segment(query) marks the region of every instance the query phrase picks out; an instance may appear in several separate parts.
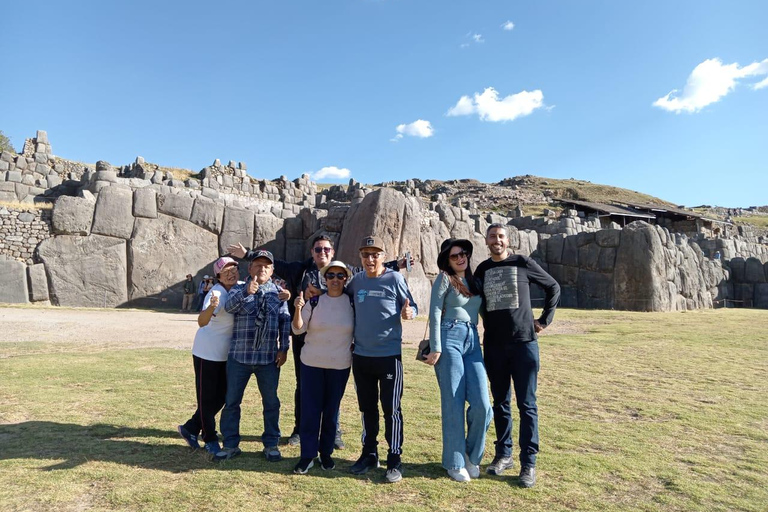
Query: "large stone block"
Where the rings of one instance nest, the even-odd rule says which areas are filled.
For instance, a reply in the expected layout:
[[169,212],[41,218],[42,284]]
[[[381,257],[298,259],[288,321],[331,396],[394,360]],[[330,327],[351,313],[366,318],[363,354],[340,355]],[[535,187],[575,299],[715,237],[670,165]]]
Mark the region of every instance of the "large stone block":
[[614,274],[615,309],[642,311],[671,311],[672,305],[666,283],[667,270],[664,249],[658,233],[653,226],[641,221],[637,221],[625,226],[621,233],[621,241],[617,251]]
[[751,257],[746,260],[745,269],[745,282],[752,283],[766,283],[766,277],[763,266],[760,260],[754,257]]
[[126,244],[124,240],[99,235],[75,236],[62,235],[44,240],[38,247],[38,253],[50,276],[50,294],[52,303],[61,306],[100,307],[114,307],[124,304],[127,299],[127,283]]
[[[224,207],[209,199],[204,197],[198,197],[194,202],[193,208],[190,218],[191,222],[207,230],[217,234],[221,233],[223,225]],[[245,241],[244,245],[248,245]]]
[[200,278],[204,274],[212,274],[212,264],[218,256],[217,236],[189,222],[170,216],[159,214],[157,219],[136,218],[134,234],[128,244],[128,266],[129,270],[128,297],[130,306],[180,307],[183,293],[183,282],[186,274],[190,273]]
[[49,300],[49,296],[48,283],[44,264],[40,263],[28,267],[29,286],[30,298],[32,302],[44,301]]
[[155,190],[148,188],[138,188],[133,191],[133,213],[134,217],[153,218],[157,218],[157,194]]
[[602,247],[618,247],[620,243],[621,234],[621,230],[615,229],[604,229],[596,232],[595,237],[596,242]]
[[563,248],[565,244],[565,236],[561,234],[554,234],[546,241],[546,262],[552,264],[562,264],[563,260]]
[[132,213],[133,194],[130,188],[119,186],[111,186],[101,189],[96,204],[93,223],[91,233],[126,239],[130,238],[133,228],[134,220]]
[[286,239],[291,240],[300,239],[298,240],[303,240],[303,223],[301,217],[295,217],[290,219],[286,219],[284,225],[285,229],[285,233]]
[[[272,252],[276,258],[285,259],[285,239],[283,225],[283,220],[276,217],[270,214],[255,214],[254,234],[252,241],[252,248],[258,248],[263,247]],[[304,253],[300,259],[303,259],[307,256]],[[244,245],[247,245],[244,241]]]
[[248,210],[244,210],[232,208],[226,208],[224,212],[222,232],[219,238],[219,246],[222,254],[227,253],[227,247],[231,244],[240,243],[247,246],[248,242],[254,239],[254,213]]
[[185,193],[175,194],[158,194],[157,199],[157,207],[159,212],[162,213],[185,220],[189,220],[191,215],[194,201],[189,195]]
[[613,306],[613,284],[611,275],[582,270],[578,274],[577,289],[577,293],[578,307],[588,309],[611,309]]
[[66,235],[89,235],[93,219],[95,203],[86,199],[82,198],[67,196],[60,196],[55,203],[52,216],[52,226],[54,233]]
[[4,256],[0,255],[0,303],[28,303],[28,294],[26,270],[26,265],[18,261],[8,259]]

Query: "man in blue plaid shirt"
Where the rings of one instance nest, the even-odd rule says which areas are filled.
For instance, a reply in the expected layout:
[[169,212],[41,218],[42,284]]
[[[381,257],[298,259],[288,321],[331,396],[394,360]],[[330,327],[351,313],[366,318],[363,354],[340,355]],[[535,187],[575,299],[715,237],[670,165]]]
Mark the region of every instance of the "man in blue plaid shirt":
[[227,365],[227,382],[226,405],[221,415],[220,426],[223,437],[223,450],[216,455],[217,460],[229,459],[239,454],[241,405],[245,389],[252,374],[256,376],[260,394],[262,398],[264,429],[262,436],[265,455],[268,461],[275,462],[283,459],[277,446],[280,436],[279,420],[280,404],[277,391],[281,366],[285,363],[289,347],[290,317],[286,301],[282,301],[278,295],[282,291],[271,280],[274,269],[274,259],[271,251],[259,250],[249,265],[250,278],[245,283],[233,286],[228,295],[225,310],[234,315],[233,338],[230,347]]

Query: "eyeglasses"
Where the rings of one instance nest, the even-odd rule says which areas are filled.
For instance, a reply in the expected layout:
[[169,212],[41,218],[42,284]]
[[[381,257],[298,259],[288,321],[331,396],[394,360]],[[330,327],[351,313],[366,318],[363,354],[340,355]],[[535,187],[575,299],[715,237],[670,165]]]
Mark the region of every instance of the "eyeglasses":
[[314,253],[318,254],[323,253],[328,254],[332,251],[332,247],[314,247],[313,249]]
[[326,272],[325,275],[325,279],[328,280],[334,279],[345,280],[348,278],[347,274],[343,272],[334,273],[332,272]]
[[361,252],[360,255],[363,260],[371,258],[374,259],[379,259],[383,253],[379,252]]
[[457,253],[449,255],[449,259],[454,262],[459,260],[461,258],[467,258],[470,254],[466,251],[462,251]]

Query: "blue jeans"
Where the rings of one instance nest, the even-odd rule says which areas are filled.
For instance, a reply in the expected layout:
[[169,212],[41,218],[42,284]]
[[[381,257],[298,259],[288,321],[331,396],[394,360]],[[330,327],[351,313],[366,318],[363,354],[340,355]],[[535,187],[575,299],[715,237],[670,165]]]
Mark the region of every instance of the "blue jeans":
[[521,466],[535,466],[539,449],[538,418],[536,399],[537,376],[540,365],[538,343],[534,341],[528,342],[490,342],[486,337],[485,348],[485,359],[493,401],[493,414],[497,438],[495,451],[497,456],[509,457],[512,453],[512,445],[511,434],[513,423],[510,404],[511,396],[510,377],[513,384],[520,422],[519,431],[520,461]]
[[[471,463],[479,465],[484,453],[486,434],[491,422],[492,414],[484,365],[476,326],[471,323],[454,320],[446,320],[441,323],[442,352],[435,369],[441,395],[442,435],[443,442],[442,465],[446,470],[455,470],[465,467],[465,453]],[[466,438],[465,435],[465,402],[469,403],[466,413]]]
[[350,369],[329,369],[314,367],[300,363],[302,384],[301,391],[301,419],[300,427],[301,449],[301,458],[315,458],[319,452],[323,455],[331,455],[334,450],[334,442],[337,428],[340,405],[350,373]]
[[241,404],[245,389],[252,374],[255,374],[262,399],[264,431],[261,437],[265,447],[277,446],[280,438],[279,418],[280,408],[280,403],[277,393],[280,371],[274,362],[264,365],[249,365],[238,362],[230,356],[227,362],[227,382],[226,403],[221,415],[220,424],[224,447],[234,448],[238,446],[241,439],[239,430],[241,414]]

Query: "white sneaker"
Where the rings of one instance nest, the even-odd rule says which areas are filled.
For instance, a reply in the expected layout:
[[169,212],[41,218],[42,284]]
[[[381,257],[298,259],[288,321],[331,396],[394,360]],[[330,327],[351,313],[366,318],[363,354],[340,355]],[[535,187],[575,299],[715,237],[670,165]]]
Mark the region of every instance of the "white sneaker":
[[454,480],[458,482],[466,482],[470,481],[470,476],[466,468],[461,468],[457,470],[447,470],[448,475]]
[[476,479],[480,477],[480,470],[479,465],[472,464],[471,462],[465,453],[465,467],[469,475],[472,479]]

